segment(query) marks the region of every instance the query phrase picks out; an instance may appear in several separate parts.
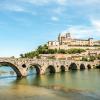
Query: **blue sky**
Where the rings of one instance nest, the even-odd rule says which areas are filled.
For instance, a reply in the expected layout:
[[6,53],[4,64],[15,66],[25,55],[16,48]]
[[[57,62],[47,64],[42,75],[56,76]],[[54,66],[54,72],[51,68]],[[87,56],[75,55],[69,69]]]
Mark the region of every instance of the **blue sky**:
[[76,38],[87,38],[92,37],[95,39],[99,39],[100,35],[100,0],[0,0],[0,56],[17,56],[22,53],[23,53],[36,49],[37,46],[41,44],[43,44],[50,40],[56,40],[57,37],[59,33],[68,32],[72,33],[72,36]]

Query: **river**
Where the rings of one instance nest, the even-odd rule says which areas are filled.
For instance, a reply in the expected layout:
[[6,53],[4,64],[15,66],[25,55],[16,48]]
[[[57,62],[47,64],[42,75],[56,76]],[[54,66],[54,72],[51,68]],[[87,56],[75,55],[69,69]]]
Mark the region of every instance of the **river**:
[[[35,74],[33,74],[21,79],[16,79],[18,78],[14,75],[16,74],[10,76],[5,72],[7,71],[2,71],[4,72],[0,74],[0,100],[52,100],[50,99],[55,100],[100,100],[100,70],[98,69],[91,69],[89,70],[85,70],[79,71],[81,70],[73,71],[64,72],[62,73],[50,74],[38,76]],[[8,70],[7,68],[4,69]],[[1,70],[3,69],[2,67]]]

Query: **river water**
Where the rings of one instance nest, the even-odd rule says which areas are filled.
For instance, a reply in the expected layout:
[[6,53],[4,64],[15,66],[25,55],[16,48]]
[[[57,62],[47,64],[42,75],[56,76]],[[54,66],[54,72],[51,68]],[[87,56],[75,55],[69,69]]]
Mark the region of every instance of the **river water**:
[[[79,71],[81,70],[73,71],[64,72],[62,73],[50,74],[39,76],[38,76],[35,74],[30,75],[25,78],[19,79],[16,78],[15,74],[14,74],[10,76],[6,76],[9,74],[3,71],[1,75],[0,73],[0,100],[52,100],[50,99],[55,100],[100,100],[100,70],[98,69],[92,69],[90,70],[85,70]],[[7,67],[6,69],[8,70]]]

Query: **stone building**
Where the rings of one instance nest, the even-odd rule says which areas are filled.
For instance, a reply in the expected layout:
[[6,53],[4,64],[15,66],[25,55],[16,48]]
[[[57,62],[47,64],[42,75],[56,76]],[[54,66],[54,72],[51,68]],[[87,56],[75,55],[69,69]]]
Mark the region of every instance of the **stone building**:
[[89,46],[92,50],[93,48],[96,49],[92,46],[96,45],[100,46],[100,41],[98,42],[99,41],[94,41],[93,38],[89,38],[85,40],[86,39],[76,39],[72,38],[70,33],[64,33],[66,34],[61,35],[63,34],[59,34],[58,39],[57,41],[49,41],[48,43],[48,47],[51,49],[66,49],[75,48],[79,47],[77,48],[82,48],[83,46],[84,49],[88,49]]

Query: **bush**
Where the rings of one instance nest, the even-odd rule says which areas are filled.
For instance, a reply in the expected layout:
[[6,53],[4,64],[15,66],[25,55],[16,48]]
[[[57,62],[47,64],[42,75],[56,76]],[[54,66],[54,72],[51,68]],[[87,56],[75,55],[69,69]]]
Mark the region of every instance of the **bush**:
[[86,51],[83,49],[70,49],[66,51],[70,54],[72,54],[84,52]]

